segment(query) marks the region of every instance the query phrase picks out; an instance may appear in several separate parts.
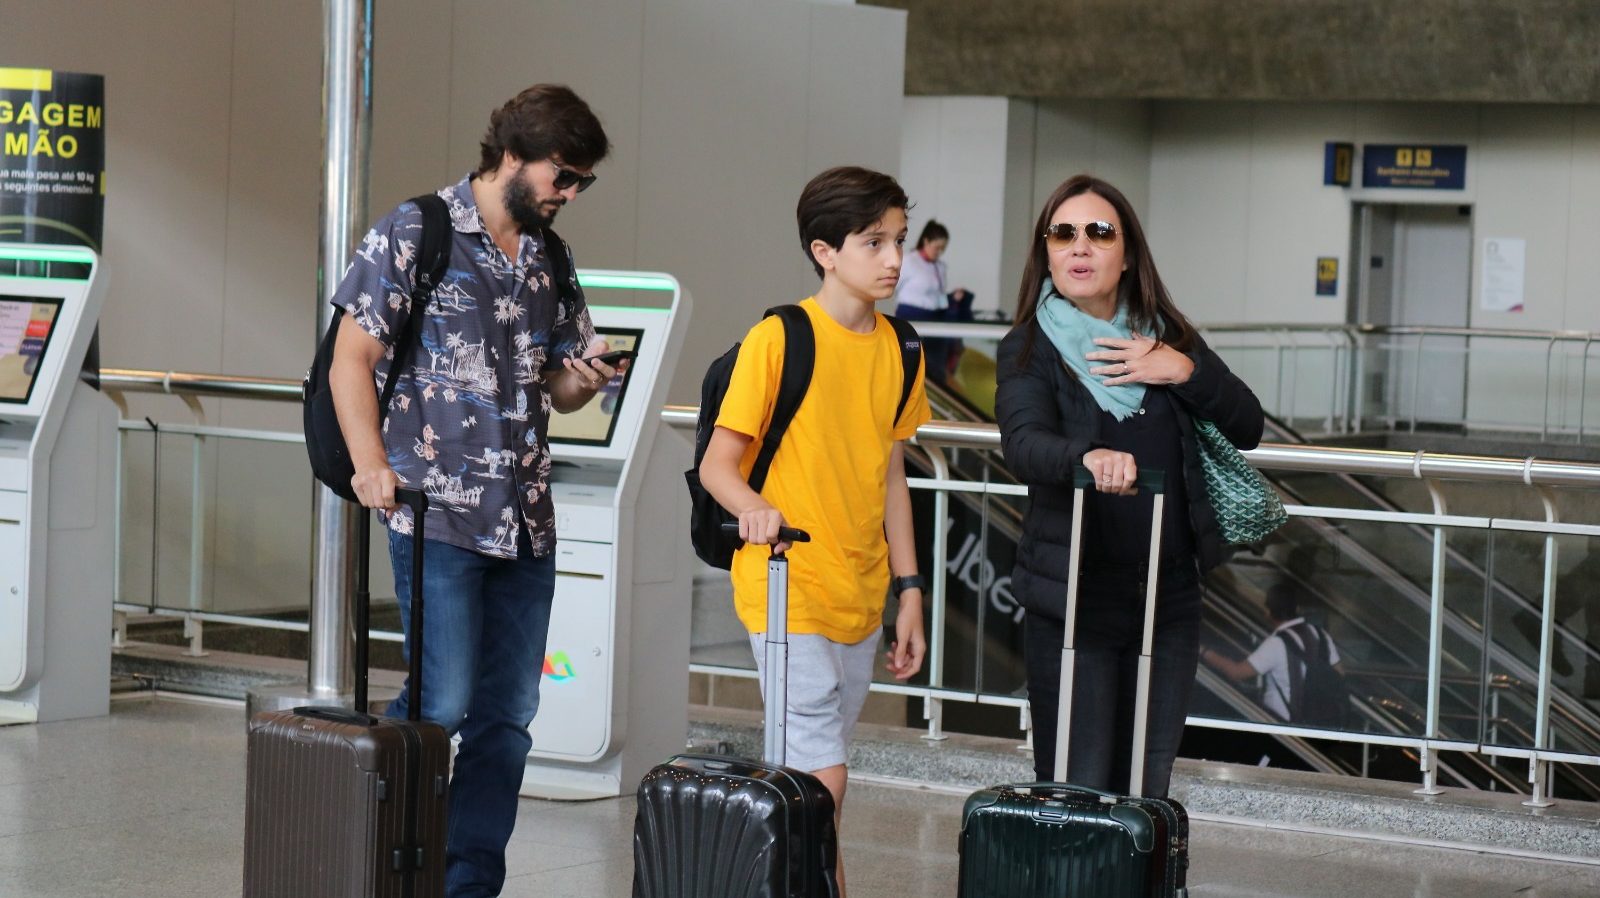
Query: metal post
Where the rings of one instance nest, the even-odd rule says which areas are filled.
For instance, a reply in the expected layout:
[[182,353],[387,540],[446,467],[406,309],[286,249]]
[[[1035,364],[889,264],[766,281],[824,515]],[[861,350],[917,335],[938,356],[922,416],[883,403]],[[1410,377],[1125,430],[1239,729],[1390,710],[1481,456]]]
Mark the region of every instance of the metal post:
[[1589,350],[1594,338],[1592,334],[1585,341],[1581,360],[1578,411],[1577,443],[1582,446],[1584,437],[1587,376],[1589,356]]
[[[929,686],[937,688],[944,685],[943,672],[945,607],[947,590],[949,494],[942,486],[935,489],[934,504],[934,524],[932,536],[931,556],[934,568],[928,577],[932,594],[929,618],[928,653]],[[950,480],[951,469],[943,450],[937,446],[926,446],[926,450],[933,465],[935,478],[942,482]]]
[[[360,236],[366,215],[371,126],[373,0],[324,0],[323,145],[324,155],[318,260],[317,323],[316,341],[332,322],[331,298],[344,265]],[[307,678],[306,688],[252,690],[246,711],[282,708],[310,702],[328,704],[346,702],[354,686],[351,604],[355,589],[354,552],[357,528],[356,509],[319,484],[314,489],[314,535]]]
[[1362,433],[1365,389],[1364,382],[1367,361],[1366,357],[1367,345],[1362,335],[1353,333],[1351,337],[1352,343],[1352,371],[1351,378],[1353,427],[1346,431],[1352,433]]
[[[1555,635],[1554,630],[1558,559],[1558,546],[1555,535],[1546,533],[1542,605],[1541,611],[1539,657],[1534,746],[1535,751],[1551,748],[1550,720],[1552,661]],[[1530,758],[1529,778],[1532,787],[1530,797],[1523,804],[1530,807],[1546,807],[1553,803],[1548,796],[1549,763],[1536,755]],[[1538,490],[1548,522],[1557,523],[1558,513],[1550,487],[1540,486]]]
[[[931,607],[928,618],[927,653],[928,681],[931,688],[943,686],[943,674],[945,639],[945,606],[947,593],[949,494],[947,489],[939,487],[934,492],[934,521],[931,550],[932,570],[927,578],[931,589]],[[924,705],[928,729],[922,738],[931,741],[944,741],[947,737],[942,731],[942,701],[930,698]],[[943,449],[937,446],[925,446],[926,451],[933,466],[935,478],[942,482],[950,480],[951,468]]]
[[[325,26],[324,89],[324,163],[319,248],[318,335],[332,323],[331,297],[337,285],[337,275],[356,243],[366,214],[370,149],[371,63],[373,8],[371,0],[324,0]],[[353,552],[357,520],[345,502],[320,485],[316,489],[316,557],[313,569],[308,676],[309,692],[319,695],[342,695],[352,689],[350,601],[354,590]]]
[[[1433,536],[1431,595],[1425,740],[1440,739],[1440,711],[1446,534],[1444,526],[1435,526]],[[1437,752],[1429,742],[1425,742],[1419,754],[1423,778],[1422,787],[1416,790],[1417,794],[1438,794],[1442,791],[1437,784]],[[1434,515],[1447,515],[1447,503],[1441,488],[1435,480],[1427,480],[1426,484],[1433,502]]]
[[1416,353],[1416,359],[1413,365],[1413,372],[1409,431],[1415,434],[1418,418],[1418,409],[1421,373],[1423,369],[1423,344],[1427,335],[1424,330],[1418,334]]

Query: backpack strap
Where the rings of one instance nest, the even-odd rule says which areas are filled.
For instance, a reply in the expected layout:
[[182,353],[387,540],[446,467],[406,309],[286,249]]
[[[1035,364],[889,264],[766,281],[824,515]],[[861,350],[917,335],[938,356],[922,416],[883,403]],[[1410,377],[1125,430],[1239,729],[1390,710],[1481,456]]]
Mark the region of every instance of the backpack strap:
[[785,335],[785,349],[778,390],[771,419],[750,475],[749,484],[757,493],[761,492],[782,437],[795,416],[808,389],[815,363],[815,335],[806,312],[797,303],[769,308],[763,317],[776,316],[783,324]]
[[551,228],[542,228],[546,257],[551,267],[553,276],[556,283],[559,300],[566,308],[569,319],[576,305],[577,286],[570,264],[569,251],[563,240]]
[[429,299],[447,272],[452,241],[453,227],[445,201],[436,194],[428,193],[409,200],[418,206],[422,214],[422,232],[419,244],[408,313],[394,344],[394,356],[388,370],[379,404],[380,427],[387,413],[399,380],[409,364],[420,338],[421,326]]
[[916,378],[922,359],[921,339],[915,329],[908,321],[892,315],[884,315],[894,329],[901,352],[903,377],[901,393],[893,421],[898,424],[914,388]]
[[1293,626],[1282,631],[1278,634],[1286,649],[1286,671],[1289,687],[1285,703],[1291,721],[1300,719],[1303,715],[1305,694],[1304,683],[1307,666],[1309,662],[1303,634]]

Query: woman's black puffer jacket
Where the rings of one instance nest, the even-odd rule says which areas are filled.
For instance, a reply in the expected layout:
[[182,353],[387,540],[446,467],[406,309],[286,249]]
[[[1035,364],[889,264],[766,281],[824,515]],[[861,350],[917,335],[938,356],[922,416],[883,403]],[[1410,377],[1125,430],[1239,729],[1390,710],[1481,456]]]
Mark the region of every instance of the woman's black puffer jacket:
[[[1029,486],[1030,501],[1012,580],[1013,593],[1027,610],[1058,619],[1065,614],[1074,472],[1081,467],[1084,453],[1106,445],[1100,438],[1101,413],[1094,399],[1064,362],[1035,320],[1013,329],[1002,341],[998,352],[996,410],[1005,461],[1012,474]],[[1207,497],[1191,415],[1212,421],[1233,444],[1245,450],[1258,445],[1265,424],[1259,399],[1197,335],[1187,355],[1196,366],[1188,382],[1180,385],[1150,388],[1166,390],[1173,399],[1181,429],[1189,518],[1202,574],[1226,560],[1230,550],[1221,539],[1213,509]],[[1033,335],[1031,352],[1019,370],[1018,363],[1030,330]]]

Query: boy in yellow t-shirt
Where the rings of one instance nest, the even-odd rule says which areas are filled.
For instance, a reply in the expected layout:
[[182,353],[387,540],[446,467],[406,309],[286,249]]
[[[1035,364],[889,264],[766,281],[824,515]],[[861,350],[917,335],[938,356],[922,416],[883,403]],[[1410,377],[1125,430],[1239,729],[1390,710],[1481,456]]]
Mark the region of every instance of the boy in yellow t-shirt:
[[846,747],[865,700],[880,637],[885,599],[892,581],[899,599],[895,641],[887,652],[886,668],[900,681],[919,672],[925,652],[922,599],[902,445],[930,416],[920,365],[905,409],[895,420],[903,385],[902,355],[894,329],[873,304],[895,294],[906,235],[907,196],[892,177],[861,168],[841,167],[822,172],[805,187],[796,209],[801,243],[823,283],[815,295],[800,303],[815,333],[815,362],[809,387],[775,454],[761,494],[747,483],[776,402],[784,352],[783,322],[774,315],[752,328],[741,346],[699,474],[706,490],[738,519],[745,544],[734,556],[732,574],[736,611],[750,633],[758,668],[764,663],[767,545],[777,542],[780,525],[808,530],[813,541],[789,548],[789,678],[785,726],[788,765],[814,773],[827,787],[841,810],[847,782]]

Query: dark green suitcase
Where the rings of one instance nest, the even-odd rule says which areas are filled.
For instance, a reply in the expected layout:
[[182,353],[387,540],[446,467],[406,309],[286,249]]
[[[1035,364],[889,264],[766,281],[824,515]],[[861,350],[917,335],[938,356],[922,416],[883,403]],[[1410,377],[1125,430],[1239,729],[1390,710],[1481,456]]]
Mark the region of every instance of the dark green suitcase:
[[[1131,796],[1120,796],[1059,782],[1003,785],[973,793],[965,804],[960,840],[959,897],[966,898],[1182,898],[1186,895],[1188,821],[1186,812],[1176,800],[1141,797],[1153,630],[1164,494],[1162,473],[1151,471],[1139,474],[1138,485],[1155,493],[1142,651],[1138,672],[1138,702],[1135,712]],[[1068,625],[1065,635],[1055,777],[1065,780],[1070,733],[1074,627]],[[1075,618],[1078,590],[1077,573],[1087,472],[1080,470],[1077,480],[1070,549],[1072,561],[1066,610],[1067,621]]]

